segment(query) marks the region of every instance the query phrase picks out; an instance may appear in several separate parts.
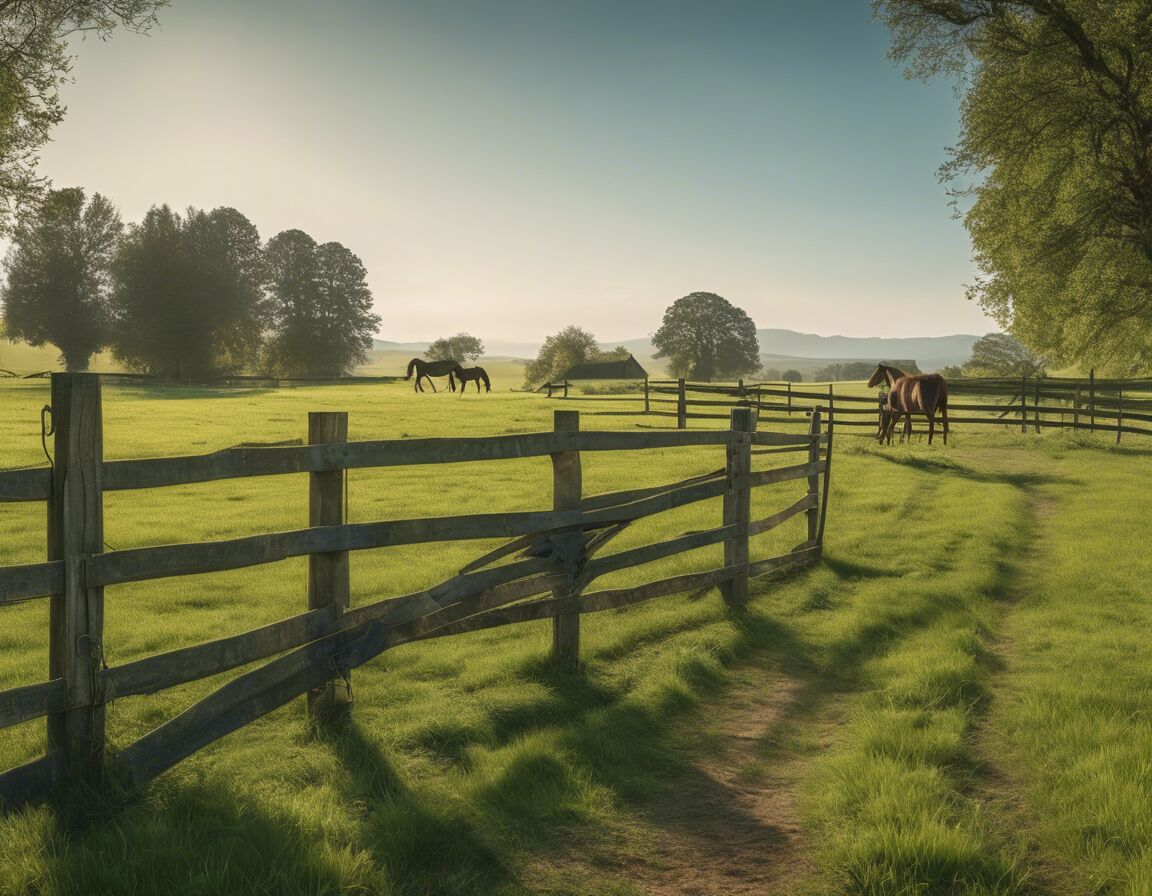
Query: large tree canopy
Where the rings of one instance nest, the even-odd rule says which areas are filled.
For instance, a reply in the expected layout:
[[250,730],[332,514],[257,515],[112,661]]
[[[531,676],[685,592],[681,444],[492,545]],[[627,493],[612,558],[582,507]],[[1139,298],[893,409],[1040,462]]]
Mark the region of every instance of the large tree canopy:
[[755,324],[745,312],[718,295],[704,292],[695,292],[677,300],[666,310],[662,325],[653,336],[653,344],[658,349],[657,358],[668,358],[671,374],[706,381],[739,377],[760,370],[759,347]]
[[45,184],[36,174],[38,152],[65,111],[58,98],[59,86],[68,78],[71,60],[67,40],[85,32],[105,37],[118,26],[144,32],[154,23],[156,10],[166,4],[166,0],[3,0],[0,4],[0,233],[10,225],[14,209],[36,196]]
[[952,75],[964,91],[961,138],[941,173],[973,201],[964,216],[981,274],[969,293],[1004,327],[1044,356],[1131,371],[1152,366],[1152,5],[1146,0],[871,0],[876,13],[893,31],[892,57],[908,62],[910,74],[921,77]]
[[25,340],[33,346],[52,344],[59,350],[68,371],[86,371],[92,354],[102,349],[108,335],[108,297],[110,264],[123,226],[118,213],[104,197],[95,193],[87,203],[82,188],[49,191],[42,202],[25,210],[14,230],[12,246],[4,262],[6,281],[0,293],[6,336]]
[[372,312],[372,294],[366,282],[366,271],[359,258],[340,243],[331,242],[320,245],[300,229],[279,233],[269,241],[265,254],[270,280],[272,332],[267,345],[268,365],[277,372],[305,376],[342,376],[351,368],[365,361],[381,318]]
[[190,208],[183,218],[166,206],[151,208],[141,223],[130,228],[120,245],[113,267],[114,286],[111,300],[114,354],[130,367],[177,379],[238,371],[252,365],[257,359],[265,322],[264,284],[266,276],[259,235],[254,225],[236,209],[218,208],[210,212]]

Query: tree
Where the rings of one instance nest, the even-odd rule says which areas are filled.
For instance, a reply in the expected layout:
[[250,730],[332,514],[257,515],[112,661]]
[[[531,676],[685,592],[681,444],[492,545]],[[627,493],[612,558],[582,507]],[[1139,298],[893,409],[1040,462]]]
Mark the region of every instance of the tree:
[[431,344],[424,354],[428,360],[451,360],[475,361],[484,355],[484,347],[481,340],[469,334],[461,332],[454,336],[439,338]]
[[342,376],[354,367],[365,362],[381,319],[372,312],[372,293],[366,282],[366,271],[360,259],[340,243],[331,242],[319,245],[307,234],[299,230],[287,230],[270,239],[265,254],[270,279],[271,333],[267,347],[267,365],[277,372],[302,376]]
[[[525,370],[525,386],[533,387],[558,377],[573,366],[605,359],[593,334],[578,326],[570,325],[553,335],[546,338],[536,358],[527,364]],[[609,356],[608,360],[617,359]]]
[[892,57],[908,62],[911,76],[952,76],[964,93],[960,139],[941,172],[957,194],[972,200],[965,217],[981,274],[969,292],[1003,327],[1046,357],[1130,371],[1152,364],[1152,97],[1152,15],[1145,0],[872,0],[874,10],[893,31]]
[[773,382],[781,380],[782,373],[779,368],[765,368],[761,371],[761,375],[766,382]]
[[108,299],[111,261],[123,227],[119,214],[104,197],[96,193],[86,203],[83,189],[71,188],[50,191],[41,202],[20,217],[13,232],[13,242],[4,263],[7,281],[0,293],[6,337],[22,339],[35,346],[52,344],[59,350],[67,371],[86,371],[92,355],[105,345],[108,334]]
[[990,333],[980,338],[973,344],[971,358],[961,367],[965,376],[987,376],[1010,377],[1035,376],[1043,372],[1045,365],[1043,360],[1032,353],[1021,343],[1010,335],[1002,333]]
[[0,3],[0,233],[8,230],[16,210],[39,197],[47,184],[36,173],[39,149],[47,141],[52,128],[62,119],[65,111],[58,98],[59,87],[68,80],[72,57],[67,43],[78,35],[94,34],[104,39],[117,27],[145,33],[155,21],[156,10],[166,4],[166,0],[6,0]]
[[114,321],[113,353],[129,367],[173,378],[195,377],[238,371],[257,362],[266,315],[263,289],[266,275],[259,234],[249,220],[233,208],[220,208],[207,212],[190,208],[183,219],[166,205],[150,209],[141,223],[130,228],[113,262],[113,289],[110,303]]
[[683,376],[694,380],[733,379],[760,369],[759,348],[755,325],[746,313],[718,295],[696,291],[677,300],[666,310],[662,325],[653,336],[653,344],[658,350],[655,358],[668,358],[670,370],[674,376]]
[[854,362],[835,363],[819,369],[813,374],[813,381],[820,382],[867,380],[876,369],[876,362],[870,361],[852,361]]
[[802,382],[803,378],[801,373],[793,369],[788,369],[782,374],[782,378],[785,382],[792,383],[797,383]]

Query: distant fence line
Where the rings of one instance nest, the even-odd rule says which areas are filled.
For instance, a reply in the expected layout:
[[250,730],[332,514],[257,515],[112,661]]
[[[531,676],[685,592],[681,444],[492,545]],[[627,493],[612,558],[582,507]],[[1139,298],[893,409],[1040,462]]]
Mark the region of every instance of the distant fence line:
[[[833,437],[816,410],[805,433],[758,432],[752,408],[733,408],[724,431],[581,432],[578,411],[556,411],[552,432],[483,437],[348,442],[346,412],[310,413],[307,445],[230,449],[204,455],[104,462],[100,377],[92,373],[52,375],[53,466],[0,472],[0,502],[47,501],[48,562],[0,568],[0,611],[7,604],[49,598],[49,681],[0,690],[0,728],[46,716],[47,754],[0,774],[0,807],[9,809],[98,783],[108,770],[127,785],[147,781],[196,751],[304,694],[313,724],[332,725],[350,713],[351,670],[400,644],[532,620],[553,619],[552,650],[556,663],[571,666],[578,661],[580,615],[714,586],[735,606],[747,600],[749,578],[818,559],[822,551]],[[309,557],[307,611],[257,629],[119,664],[104,652],[104,589],[126,583],[247,567],[299,556]],[[309,528],[218,541],[104,550],[104,492],[290,473],[308,473]],[[553,470],[552,510],[347,523],[344,472],[354,468],[488,461],[549,456]],[[396,545],[497,538],[511,539],[463,568],[454,577],[418,593],[350,606],[349,552]],[[587,496],[582,492],[581,453],[711,445],[725,448],[726,465],[715,472],[657,486]],[[241,674],[111,757],[105,755],[104,708],[111,700],[152,693],[272,658],[267,664]],[[600,549],[634,521],[713,498],[724,499],[720,525],[609,554]],[[607,574],[716,544],[724,545],[724,566],[629,587],[584,593],[589,583]],[[751,561],[749,540],[803,513],[808,537],[785,554]],[[783,508],[760,520],[751,519],[752,490],[792,482],[807,486]],[[753,457],[801,453],[802,463],[754,471]]]
[[[1096,379],[1094,372],[1087,378],[1040,377],[959,379],[949,380],[949,423],[1020,427],[1022,432],[1052,428],[1115,433],[1118,443],[1122,434],[1152,435],[1152,379]],[[725,419],[724,410],[736,406],[756,408],[763,423],[786,423],[817,405],[824,408],[830,425],[878,429],[881,412],[881,397],[837,394],[833,383],[820,390],[789,384],[740,382],[735,385],[690,382],[682,380],[648,380],[642,397],[644,414],[676,418],[680,430],[691,420]]]
[[[154,385],[207,386],[257,386],[275,388],[283,384],[318,385],[332,385],[362,383],[392,383],[404,381],[404,376],[376,376],[354,375],[330,377],[275,376],[251,374],[226,375],[177,379],[142,373],[102,372],[94,375],[113,382],[138,383]],[[31,379],[47,379],[54,375],[54,371],[42,371],[26,374],[0,369],[0,378]]]

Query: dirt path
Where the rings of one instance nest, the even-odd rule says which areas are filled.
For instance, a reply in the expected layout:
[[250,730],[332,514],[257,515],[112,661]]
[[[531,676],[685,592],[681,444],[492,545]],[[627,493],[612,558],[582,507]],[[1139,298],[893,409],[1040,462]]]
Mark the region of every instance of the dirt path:
[[[757,664],[738,671],[736,681],[717,699],[711,699],[691,725],[688,769],[669,783],[665,793],[636,806],[634,836],[610,857],[600,854],[599,865],[611,865],[621,884],[646,896],[727,896],[797,894],[798,884],[815,871],[802,839],[795,790],[812,753],[830,740],[835,724],[827,704],[811,709],[812,681]],[[795,731],[803,731],[804,744],[793,743]]]
[[710,729],[708,739],[712,746],[668,792],[644,807],[643,817],[654,833],[651,853],[627,869],[628,882],[648,896],[698,896],[782,893],[793,892],[792,885],[813,870],[801,840],[795,788],[806,760],[780,754],[776,744],[802,692],[802,683],[759,670],[758,675],[749,675],[708,710],[702,724]]

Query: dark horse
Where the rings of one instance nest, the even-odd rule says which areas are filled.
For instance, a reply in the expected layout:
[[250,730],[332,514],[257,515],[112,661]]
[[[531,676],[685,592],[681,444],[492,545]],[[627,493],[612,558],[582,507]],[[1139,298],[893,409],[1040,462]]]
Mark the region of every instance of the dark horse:
[[459,365],[457,365],[450,375],[450,382],[453,375],[460,383],[460,395],[462,396],[468,382],[475,382],[477,394],[480,392],[480,385],[483,381],[486,393],[491,391],[489,378],[485,370],[480,367],[464,368]]
[[453,372],[459,368],[458,362],[453,359],[428,362],[418,358],[413,358],[409,362],[405,379],[411,379],[415,372],[416,378],[414,390],[424,392],[420,380],[427,377],[434,392],[438,391],[430,378],[448,376],[450,389],[455,392],[455,384],[452,378]]
[[866,385],[871,388],[883,381],[887,382],[889,389],[888,413],[882,425],[879,439],[883,443],[886,437],[889,444],[897,423],[901,416],[906,416],[909,426],[912,413],[925,413],[929,421],[929,445],[933,440],[936,412],[941,414],[944,444],[947,444],[948,431],[947,406],[947,385],[939,374],[916,375],[911,376],[896,368],[880,364]]

